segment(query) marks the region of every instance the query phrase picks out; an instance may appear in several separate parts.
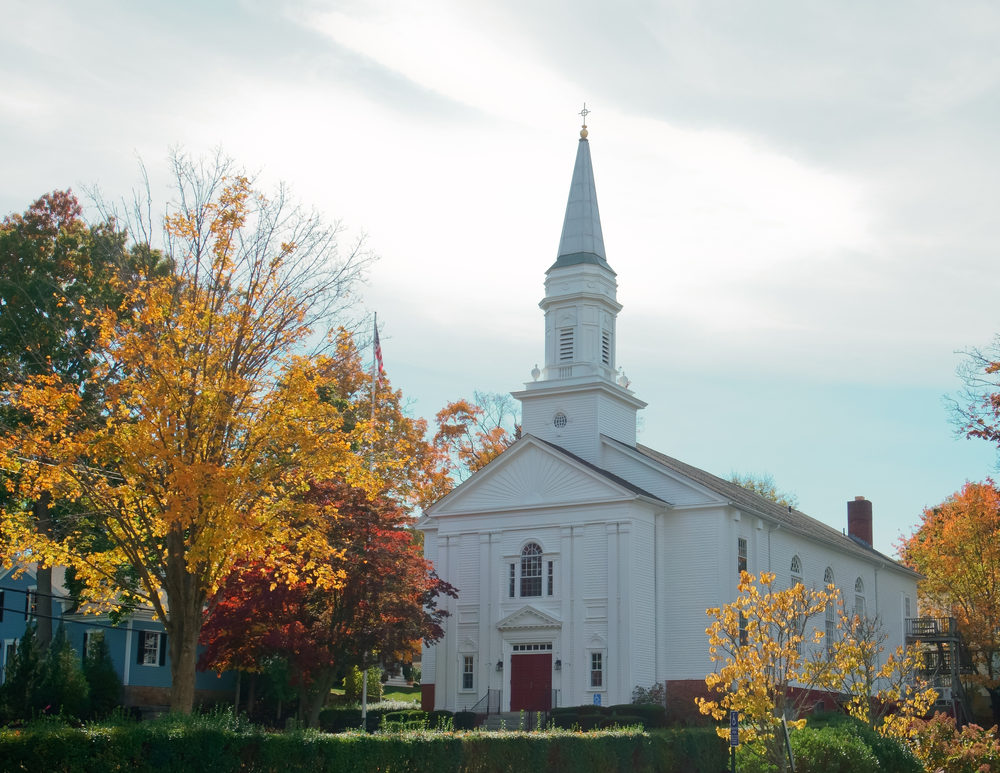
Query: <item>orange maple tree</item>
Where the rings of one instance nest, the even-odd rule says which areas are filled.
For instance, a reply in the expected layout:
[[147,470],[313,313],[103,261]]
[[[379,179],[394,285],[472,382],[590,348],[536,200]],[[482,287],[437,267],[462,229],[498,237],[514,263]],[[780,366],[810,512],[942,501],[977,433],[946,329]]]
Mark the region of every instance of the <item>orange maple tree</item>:
[[[371,489],[375,481],[352,448],[354,440],[337,405],[325,398],[324,388],[336,371],[336,359],[325,351],[325,325],[346,302],[367,257],[356,248],[340,260],[336,255],[337,230],[291,205],[282,190],[265,197],[228,161],[203,166],[175,157],[178,202],[165,218],[163,251],[174,264],[169,276],[139,275],[134,286],[120,287],[124,299],[118,308],[94,309],[87,318],[102,356],[93,373],[108,384],[98,399],[102,422],[87,422],[80,389],[57,372],[39,373],[3,385],[5,400],[26,420],[0,435],[0,463],[7,471],[8,497],[0,513],[7,562],[19,554],[72,567],[83,584],[82,600],[101,607],[148,604],[166,628],[172,678],[171,708],[188,713],[193,703],[197,644],[206,600],[239,560],[265,553],[279,558],[284,546],[295,545],[317,552],[327,548],[323,531],[316,526],[319,509],[300,499],[312,479],[339,479]],[[83,513],[57,534],[40,533],[25,502],[35,501],[44,491],[61,501],[81,503]],[[313,581],[335,586],[339,578],[318,573]]]
[[1000,491],[991,479],[981,483],[967,482],[961,489],[939,505],[925,509],[919,525],[912,535],[902,540],[899,549],[903,562],[925,576],[918,586],[922,614],[954,617],[977,667],[976,680],[990,692],[995,720],[1000,720],[1000,629],[996,623],[1000,618]]
[[462,399],[450,403],[435,416],[438,430],[433,439],[434,446],[438,450],[442,466],[452,476],[459,481],[465,480],[473,473],[484,467],[510,446],[520,435],[520,426],[516,409],[509,395],[475,391],[473,401]]

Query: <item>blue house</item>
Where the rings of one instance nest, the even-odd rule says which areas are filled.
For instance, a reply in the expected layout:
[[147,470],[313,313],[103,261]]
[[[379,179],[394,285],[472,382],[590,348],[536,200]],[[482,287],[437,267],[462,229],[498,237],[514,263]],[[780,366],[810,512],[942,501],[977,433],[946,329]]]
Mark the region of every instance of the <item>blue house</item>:
[[[62,625],[71,644],[83,658],[88,649],[100,638],[107,643],[113,665],[124,687],[123,702],[126,706],[147,707],[160,707],[168,705],[171,682],[170,656],[165,629],[148,608],[137,609],[128,619],[116,624],[105,614],[70,612],[71,600],[62,585],[62,572],[55,570],[53,580],[53,630]],[[7,662],[24,633],[26,625],[36,614],[36,577],[32,566],[15,579],[12,571],[0,571],[0,644],[0,683],[5,675]],[[236,682],[235,673],[198,672],[196,680],[196,702],[218,702],[233,700]]]

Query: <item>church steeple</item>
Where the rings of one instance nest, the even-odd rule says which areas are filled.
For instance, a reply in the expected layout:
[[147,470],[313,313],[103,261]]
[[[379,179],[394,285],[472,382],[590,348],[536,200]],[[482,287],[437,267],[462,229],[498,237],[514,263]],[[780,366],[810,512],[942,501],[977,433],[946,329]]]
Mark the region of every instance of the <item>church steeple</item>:
[[594,263],[608,268],[598,205],[587,131],[585,123],[581,132],[556,262],[551,268],[570,266],[580,263]]
[[627,389],[627,382],[616,382],[616,321],[622,307],[617,301],[617,276],[608,263],[599,213],[587,131],[585,122],[579,142],[556,261],[546,270],[545,295],[539,304],[545,315],[545,368],[532,371],[534,380],[514,396],[523,403],[523,431],[562,446],[592,462],[599,463],[602,433],[633,446],[636,440],[636,411],[646,405]]

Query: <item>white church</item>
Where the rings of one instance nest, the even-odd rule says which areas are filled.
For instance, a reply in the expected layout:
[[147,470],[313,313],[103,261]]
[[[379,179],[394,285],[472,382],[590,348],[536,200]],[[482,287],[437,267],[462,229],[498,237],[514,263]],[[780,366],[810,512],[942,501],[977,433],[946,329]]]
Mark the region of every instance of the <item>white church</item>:
[[704,676],[714,669],[708,658],[706,609],[734,600],[740,570],[776,572],[779,584],[836,585],[848,605],[881,616],[891,650],[904,642],[904,618],[916,614],[916,574],[872,548],[872,503],[859,496],[848,502],[846,533],[636,442],[636,413],[645,406],[616,371],[617,280],[605,253],[586,125],[581,132],[557,258],[546,272],[543,300],[545,360],[522,391],[512,393],[522,404],[522,437],[505,452],[428,509],[418,525],[425,535],[425,553],[441,577],[459,588],[458,599],[446,599],[445,637],[422,653],[423,705],[427,710],[536,711],[558,706],[629,703],[634,688],[666,683],[668,700],[704,694]]

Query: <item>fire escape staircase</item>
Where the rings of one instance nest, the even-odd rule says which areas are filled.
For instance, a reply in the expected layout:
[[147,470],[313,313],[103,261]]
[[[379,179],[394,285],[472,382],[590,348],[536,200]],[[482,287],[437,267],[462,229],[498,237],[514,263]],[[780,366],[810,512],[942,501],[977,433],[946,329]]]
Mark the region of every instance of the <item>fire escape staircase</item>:
[[971,721],[968,697],[961,680],[961,675],[974,673],[974,669],[968,650],[957,627],[955,618],[920,617],[905,619],[905,638],[908,645],[917,644],[923,662],[917,673],[939,692],[939,698],[934,708],[951,714],[960,726]]

